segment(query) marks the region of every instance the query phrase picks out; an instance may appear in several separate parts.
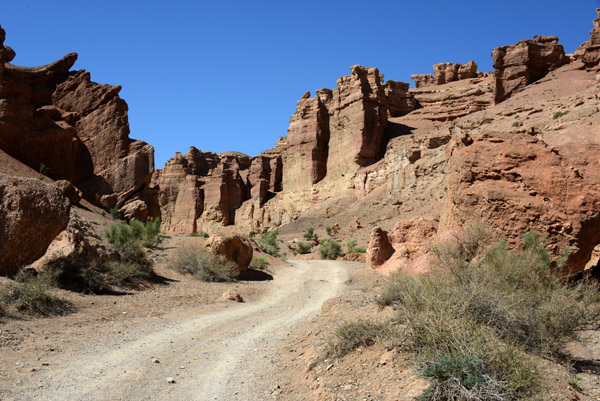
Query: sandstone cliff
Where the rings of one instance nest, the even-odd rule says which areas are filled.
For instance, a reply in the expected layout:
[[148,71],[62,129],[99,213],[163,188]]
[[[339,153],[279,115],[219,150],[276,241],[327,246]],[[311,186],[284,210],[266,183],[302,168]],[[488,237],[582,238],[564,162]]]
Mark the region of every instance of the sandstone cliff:
[[153,148],[145,142],[130,140],[127,114],[127,105],[118,95],[120,87],[94,83],[85,71],[70,71],[78,56],[72,53],[51,64],[39,67],[29,68],[16,66],[9,63],[15,55],[13,50],[3,45],[5,33],[0,27],[0,149],[21,162],[53,179],[66,179],[81,190],[85,198],[95,204],[104,208],[120,207],[136,199],[143,201],[150,216],[158,216],[160,212],[156,200],[156,191],[148,186],[154,169]]

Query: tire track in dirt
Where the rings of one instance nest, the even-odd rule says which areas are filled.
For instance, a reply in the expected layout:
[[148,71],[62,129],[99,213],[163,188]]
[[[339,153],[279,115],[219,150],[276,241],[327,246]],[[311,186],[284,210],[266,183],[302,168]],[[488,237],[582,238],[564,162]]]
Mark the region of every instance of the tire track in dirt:
[[[134,340],[125,343],[92,345],[84,352],[76,355],[65,353],[50,372],[45,373],[43,388],[27,391],[33,399],[43,400],[263,400],[270,392],[260,381],[274,373],[275,367],[269,358],[280,339],[290,332],[293,325],[317,314],[325,301],[339,295],[348,276],[343,262],[329,261],[292,261],[290,267],[279,270],[265,296],[255,303],[233,305],[223,310],[204,314],[154,328],[150,332],[143,324],[126,335]],[[175,383],[167,383],[167,377],[175,378]],[[152,363],[153,357],[161,363]]]

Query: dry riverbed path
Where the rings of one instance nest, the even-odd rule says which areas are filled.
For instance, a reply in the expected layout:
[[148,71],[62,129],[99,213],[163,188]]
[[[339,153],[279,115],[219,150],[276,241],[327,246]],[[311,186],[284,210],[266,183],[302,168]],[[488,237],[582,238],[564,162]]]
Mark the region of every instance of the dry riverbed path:
[[123,333],[127,341],[99,341],[85,348],[66,349],[55,360],[51,369],[36,372],[36,387],[26,381],[5,393],[0,392],[0,399],[74,400],[265,400],[273,390],[264,384],[272,379],[277,369],[277,354],[285,336],[293,330],[294,325],[318,314],[323,302],[340,294],[348,277],[343,261],[291,261],[290,266],[278,270],[263,296],[259,300],[247,303],[232,304],[221,310],[211,311],[158,325],[152,320],[127,328],[128,332]]

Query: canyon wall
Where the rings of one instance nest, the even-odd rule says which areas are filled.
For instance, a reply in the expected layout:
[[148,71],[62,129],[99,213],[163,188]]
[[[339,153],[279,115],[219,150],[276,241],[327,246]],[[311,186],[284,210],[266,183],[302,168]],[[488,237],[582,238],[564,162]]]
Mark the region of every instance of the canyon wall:
[[83,193],[84,198],[105,209],[121,207],[135,200],[144,204],[146,216],[157,217],[161,214],[156,201],[157,191],[149,186],[154,167],[154,151],[151,145],[129,138],[129,125],[127,115],[128,106],[118,95],[121,87],[94,83],[85,71],[70,71],[77,58],[77,54],[71,53],[51,64],[34,68],[16,66],[9,63],[16,55],[13,50],[3,45],[5,35],[2,29],[0,37],[0,136],[0,149],[19,161],[53,179],[68,180]]

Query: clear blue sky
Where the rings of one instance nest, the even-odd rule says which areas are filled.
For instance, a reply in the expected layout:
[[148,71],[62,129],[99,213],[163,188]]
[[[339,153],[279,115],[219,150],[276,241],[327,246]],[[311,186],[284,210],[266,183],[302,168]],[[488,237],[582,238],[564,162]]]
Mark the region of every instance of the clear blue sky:
[[156,166],[160,168],[177,151],[186,152],[190,146],[217,152],[235,150],[254,155],[275,145],[277,138],[286,134],[290,116],[295,110],[297,101],[306,90],[335,87],[337,78],[350,73],[348,67],[354,64],[378,67],[387,79],[411,82],[410,74],[430,73],[434,63],[476,61],[484,72],[492,69],[491,53],[494,47],[532,38],[534,34],[557,35],[568,53],[574,51],[579,44],[588,39],[600,0],[554,1],[527,0],[494,2],[480,1],[312,1],[148,1],[118,0],[86,1],[15,0],[3,2],[0,23],[7,33],[6,43],[18,53],[13,63],[26,66],[47,64],[70,52],[78,52],[79,58],[74,68],[90,71],[95,82],[124,86],[120,95],[128,102],[131,137],[149,142],[155,147]]

